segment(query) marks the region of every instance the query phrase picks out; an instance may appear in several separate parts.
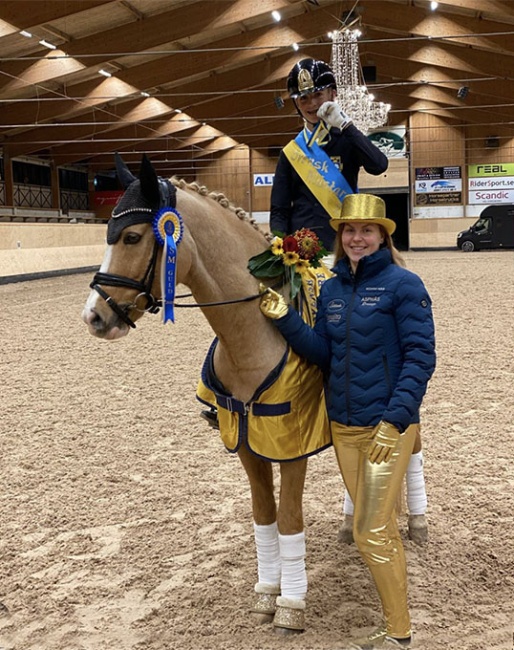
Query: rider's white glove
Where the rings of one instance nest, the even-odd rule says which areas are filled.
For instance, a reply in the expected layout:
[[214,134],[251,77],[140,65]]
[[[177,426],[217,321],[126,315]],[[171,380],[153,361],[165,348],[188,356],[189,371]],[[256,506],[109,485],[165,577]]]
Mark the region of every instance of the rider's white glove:
[[335,101],[327,101],[321,105],[317,112],[317,116],[328,124],[329,126],[338,128],[343,131],[351,122],[351,118],[347,115]]

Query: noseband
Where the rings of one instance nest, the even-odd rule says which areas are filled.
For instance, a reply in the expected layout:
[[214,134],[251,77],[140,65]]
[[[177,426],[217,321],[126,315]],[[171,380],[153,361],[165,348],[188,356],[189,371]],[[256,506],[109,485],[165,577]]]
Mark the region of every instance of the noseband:
[[[154,297],[151,292],[155,277],[157,257],[159,249],[159,244],[155,238],[151,258],[142,279],[138,280],[114,274],[100,272],[96,273],[89,287],[96,291],[123,322],[132,328],[137,328],[134,322],[128,315],[131,310],[135,309],[140,312],[157,313],[162,305],[162,301]],[[154,216],[159,209],[165,207],[175,207],[176,201],[176,189],[168,179],[158,178],[159,185],[160,203],[156,210],[147,207],[141,208],[129,208],[116,213],[116,206],[114,209],[109,223],[107,240],[109,244],[115,243],[121,234],[122,230],[128,226],[140,223],[153,223]],[[139,292],[131,303],[121,307],[100,285],[133,289]],[[144,304],[140,303],[144,300]]]

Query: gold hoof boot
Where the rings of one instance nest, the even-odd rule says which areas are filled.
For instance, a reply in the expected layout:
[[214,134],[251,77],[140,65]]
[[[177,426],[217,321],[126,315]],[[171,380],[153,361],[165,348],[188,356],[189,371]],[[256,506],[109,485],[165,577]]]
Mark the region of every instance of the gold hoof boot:
[[273,585],[262,583],[257,583],[255,586],[255,591],[257,597],[250,611],[257,614],[266,615],[273,617],[276,611],[276,600],[280,593],[280,585]]
[[408,520],[408,534],[409,538],[417,544],[422,545],[426,543],[428,539],[428,526],[427,521],[425,515],[409,515]]
[[303,632],[305,628],[305,600],[301,599],[295,599],[278,596],[276,603],[276,612],[273,620],[273,624],[277,633],[282,634],[291,634]]
[[385,628],[379,628],[367,636],[355,640],[347,646],[347,650],[375,650],[376,648],[393,649],[410,648],[411,644],[411,637],[403,638],[394,638],[388,635],[387,634]]
[[339,531],[338,535],[338,539],[339,543],[344,544],[350,545],[354,542],[353,531],[353,523],[354,519],[353,515],[345,515],[343,523]]

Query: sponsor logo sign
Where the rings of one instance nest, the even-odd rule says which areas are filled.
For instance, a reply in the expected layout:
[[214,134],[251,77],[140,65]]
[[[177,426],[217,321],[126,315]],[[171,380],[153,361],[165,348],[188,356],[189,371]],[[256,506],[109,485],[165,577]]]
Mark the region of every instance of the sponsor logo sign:
[[468,199],[470,204],[497,204],[510,203],[514,202],[514,163],[487,163],[487,164],[468,165]]
[[253,174],[253,183],[255,187],[271,187],[273,184],[274,174]]
[[461,166],[446,166],[444,167],[427,167],[415,169],[415,203],[417,206],[428,205],[439,205],[458,204],[462,203],[462,189]]

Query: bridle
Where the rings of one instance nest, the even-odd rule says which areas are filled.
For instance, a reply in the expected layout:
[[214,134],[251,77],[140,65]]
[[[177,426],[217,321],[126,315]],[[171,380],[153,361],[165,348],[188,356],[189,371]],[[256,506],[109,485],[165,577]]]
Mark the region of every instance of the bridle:
[[[128,313],[133,309],[142,312],[157,313],[162,305],[162,301],[154,297],[151,290],[155,277],[157,256],[159,247],[157,241],[155,241],[153,247],[152,255],[142,280],[138,281],[125,276],[100,272],[96,273],[89,287],[99,294],[122,321],[132,328],[136,328],[134,321],[129,317]],[[123,287],[140,291],[131,303],[121,307],[100,285],[116,287]],[[140,308],[141,298],[147,302]]]
[[[151,257],[142,279],[138,280],[116,274],[97,272],[93,278],[90,288],[96,291],[123,322],[133,329],[137,328],[134,322],[128,315],[132,309],[142,312],[157,313],[162,305],[161,301],[152,295],[152,288],[155,278],[159,243],[155,238]],[[159,199],[159,206],[155,209],[147,207],[138,207],[123,209],[123,198],[114,209],[108,224],[107,240],[108,244],[115,243],[121,235],[122,230],[127,226],[142,223],[153,223],[154,216],[161,207],[174,207],[176,203],[176,189],[169,180],[158,177]],[[122,307],[100,285],[133,289],[139,292],[131,303]],[[131,191],[127,188],[127,192]]]
[[[89,286],[100,295],[120,319],[131,328],[135,329],[136,325],[128,314],[133,309],[142,313],[148,312],[154,314],[158,313],[162,306],[162,300],[156,298],[151,291],[155,279],[157,258],[160,245],[155,237],[151,258],[142,279],[138,280],[116,274],[97,272]],[[114,208],[109,225],[116,219],[115,233],[110,237],[116,237],[116,233],[120,233],[126,226],[138,223],[153,223],[154,216],[159,209],[165,207],[176,207],[176,189],[169,180],[158,177],[160,204],[156,211],[150,208],[132,208],[116,213]],[[122,307],[100,285],[116,287],[123,287],[140,291],[132,302]],[[175,304],[176,307],[210,307],[247,302],[261,297],[266,292],[260,292],[243,298],[211,303],[203,303]],[[176,298],[189,298],[193,294],[185,294]],[[111,243],[109,233],[109,228],[107,242]],[[141,304],[142,300],[146,301]]]

